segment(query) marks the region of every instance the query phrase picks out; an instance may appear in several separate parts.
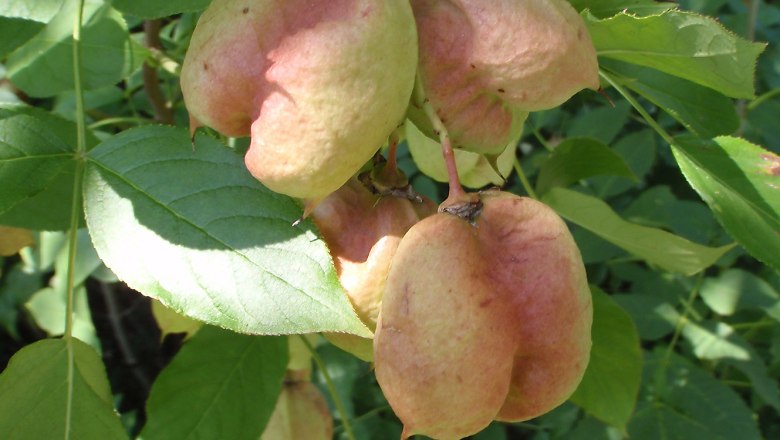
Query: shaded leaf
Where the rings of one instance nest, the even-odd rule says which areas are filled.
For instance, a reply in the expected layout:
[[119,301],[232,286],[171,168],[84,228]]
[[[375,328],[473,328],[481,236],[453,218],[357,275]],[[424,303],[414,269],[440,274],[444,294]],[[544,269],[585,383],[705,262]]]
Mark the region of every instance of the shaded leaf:
[[630,418],[636,403],[641,381],[642,363],[642,355],[637,330],[628,314],[607,295],[595,286],[591,286],[594,311],[592,334],[593,343],[589,363],[581,383],[570,399],[591,415],[623,430]]
[[[35,118],[23,114],[0,119],[0,219],[19,205],[45,191],[58,181],[60,176],[67,174],[73,167],[73,151],[66,143],[49,131],[47,125]],[[30,219],[29,225],[19,225],[4,218],[3,223],[19,226],[33,227],[36,223],[34,219]]]
[[761,437],[753,415],[742,399],[729,387],[715,379],[709,374],[675,354],[670,354],[667,363],[663,349],[645,356],[644,379],[644,397],[640,399],[641,404],[628,426],[629,437],[635,439],[656,439],[660,438],[685,440],[696,439],[727,440],[739,439],[744,440],[759,440]]
[[734,246],[731,245],[715,248],[699,245],[683,238],[662,230],[634,224],[623,220],[609,205],[597,198],[562,188],[552,188],[542,199],[563,217],[587,229],[608,241],[668,271],[692,275],[711,265]]
[[182,348],[171,363],[160,374],[153,385],[147,404],[148,421],[140,436],[146,440],[163,439],[248,439],[255,440],[259,438],[273,410],[282,385],[287,363],[287,341],[286,337],[254,336],[242,335],[213,327],[207,326],[200,329]]
[[[73,153],[76,142],[76,124],[38,108],[19,105],[0,104],[0,136],[0,200],[10,194],[12,200],[7,206],[0,202],[0,223],[36,230],[64,230],[70,227],[70,214],[73,197],[73,187],[75,164]],[[88,148],[96,145],[98,141],[93,133],[88,129],[85,140]],[[5,125],[3,121],[20,116],[26,117],[12,120]]]
[[[633,132],[622,137],[611,146],[613,151],[622,157],[624,161],[632,171],[634,176],[643,182],[651,170],[657,158],[656,153],[657,149],[655,136],[652,131],[645,129]],[[637,182],[622,176],[597,176],[587,179],[593,189],[594,193],[601,198],[611,197],[638,186]]]
[[642,339],[649,340],[656,340],[671,334],[674,330],[675,326],[655,312],[659,307],[669,305],[663,298],[647,294],[636,293],[628,294],[613,295],[611,298],[630,314]]
[[619,134],[627,122],[631,107],[629,103],[625,101],[620,101],[613,105],[604,105],[587,111],[575,117],[566,131],[566,137],[585,137],[594,139],[606,144],[610,144]]
[[700,359],[725,361],[742,371],[751,380],[754,389],[765,401],[776,409],[780,410],[780,390],[776,381],[769,374],[763,360],[749,344],[736,333],[732,327],[725,323],[719,322],[713,322],[695,323],[683,317],[672,307],[668,305],[658,308],[654,311],[672,325],[681,326],[681,332],[686,341],[690,344],[695,355]]
[[543,194],[551,188],[556,186],[565,187],[586,178],[598,175],[617,175],[626,177],[633,180],[637,180],[632,171],[621,157],[606,145],[593,139],[585,138],[569,138],[558,144],[540,168],[536,184],[536,190],[539,195]]
[[5,331],[15,339],[19,339],[20,337],[17,327],[17,319],[20,311],[24,303],[37,291],[43,287],[40,274],[36,273],[19,263],[8,270],[4,271],[0,283],[0,323]]
[[751,255],[776,269],[780,269],[780,187],[780,156],[741,139],[723,136],[710,141],[690,138],[677,138],[673,147],[674,156],[687,180],[709,206],[722,225]]
[[30,39],[42,29],[45,25],[34,21],[17,18],[4,17],[0,16],[0,59],[4,58],[5,55],[23,44]]
[[653,69],[631,64],[606,60],[601,65],[622,76],[622,82],[628,87],[663,109],[694,134],[700,137],[709,138],[719,135],[730,134],[739,128],[740,121],[732,101],[725,96],[711,89],[681,78],[676,77]]
[[39,341],[24,347],[12,357],[7,367],[0,376],[0,439],[9,440],[50,439],[66,438],[92,440],[127,439],[126,434],[118,416],[113,408],[113,400],[103,364],[95,351],[79,340],[73,338],[69,340],[51,339]]
[[752,98],[754,94],[753,78],[757,58],[766,45],[747,41],[729,31],[713,18],[678,10],[671,10],[658,15],[640,17],[625,13],[619,13],[613,17],[599,20],[588,14],[585,20],[599,56],[650,67],[713,89],[727,96],[738,98]]
[[724,239],[731,240],[716,221],[714,216],[707,206],[703,202],[688,200],[679,200],[669,186],[654,186],[644,189],[621,214],[628,220],[637,223],[668,229],[678,234],[700,242],[714,243]]
[[310,221],[291,226],[301,215],[301,209],[292,199],[269,191],[251,177],[239,156],[209,137],[199,137],[194,149],[185,130],[158,126],[129,130],[109,139],[91,152],[85,179],[85,211],[91,236],[100,257],[115,274],[134,289],[161,302],[175,311],[197,319],[242,333],[281,334],[338,331],[370,336],[369,332],[356,315],[337,278],[329,252]]

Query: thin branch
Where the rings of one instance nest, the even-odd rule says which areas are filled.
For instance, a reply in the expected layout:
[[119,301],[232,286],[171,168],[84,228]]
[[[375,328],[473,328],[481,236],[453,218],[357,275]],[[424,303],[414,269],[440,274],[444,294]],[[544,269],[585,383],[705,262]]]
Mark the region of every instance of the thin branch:
[[[144,63],[142,72],[144,89],[155,114],[155,120],[162,123],[172,125],[173,123],[173,115],[171,110],[167,105],[165,98],[160,87],[159,80],[156,67],[152,66],[148,60]],[[148,20],[144,22],[145,44],[149,49],[154,50],[161,51],[163,47],[159,35],[161,24],[160,19]]]

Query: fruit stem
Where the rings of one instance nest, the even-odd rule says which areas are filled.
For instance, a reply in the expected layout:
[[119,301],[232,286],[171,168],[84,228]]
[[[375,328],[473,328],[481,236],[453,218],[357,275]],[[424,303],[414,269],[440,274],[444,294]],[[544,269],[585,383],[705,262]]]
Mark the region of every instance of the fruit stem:
[[439,136],[445,163],[447,167],[449,184],[449,193],[447,198],[440,206],[445,207],[457,204],[468,203],[472,201],[463,189],[459,179],[455,159],[454,152],[448,132],[435,110],[428,100],[422,87],[421,79],[418,72],[415,83],[415,99],[425,113],[432,125],[435,133]]
[[529,196],[534,199],[538,200],[538,197],[526,176],[520,164],[519,160],[516,157],[514,163],[514,168],[520,180],[522,185]]
[[393,175],[397,173],[397,148],[399,143],[400,137],[398,130],[396,128],[391,134],[389,138],[388,147],[388,154],[387,161],[385,167],[385,173]]
[[349,440],[356,440],[355,436],[348,419],[348,415],[339,396],[335,386],[327,370],[324,362],[320,357],[311,343],[304,335],[298,335],[311,354],[313,360],[322,374],[332,400],[340,417],[345,434]]

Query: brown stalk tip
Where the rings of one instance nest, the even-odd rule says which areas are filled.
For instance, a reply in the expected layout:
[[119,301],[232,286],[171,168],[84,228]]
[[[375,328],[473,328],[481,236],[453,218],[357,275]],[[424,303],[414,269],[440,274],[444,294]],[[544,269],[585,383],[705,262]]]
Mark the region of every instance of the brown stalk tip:
[[453,203],[447,203],[451,200],[449,198],[438,207],[440,212],[456,216],[464,220],[468,221],[471,225],[476,226],[476,222],[483,209],[483,204],[478,195],[476,194],[470,193],[465,195],[468,199]]

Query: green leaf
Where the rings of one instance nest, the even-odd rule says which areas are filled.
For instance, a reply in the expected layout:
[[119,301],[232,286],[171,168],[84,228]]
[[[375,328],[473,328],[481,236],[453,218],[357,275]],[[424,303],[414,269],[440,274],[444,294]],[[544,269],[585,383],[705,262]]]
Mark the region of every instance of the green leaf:
[[566,131],[566,137],[586,137],[600,141],[605,144],[609,144],[618,136],[625,125],[628,121],[631,107],[627,101],[620,101],[613,105],[605,105],[586,111],[575,118],[568,127]]
[[657,15],[640,17],[622,13],[610,18],[600,20],[588,14],[586,22],[599,56],[650,67],[713,89],[725,95],[737,98],[752,98],[754,94],[754,73],[757,57],[765,49],[765,44],[749,42],[730,32],[714,19],[689,12],[673,10]]
[[[15,116],[23,115],[36,120],[34,123],[24,118],[12,121],[6,128],[0,128],[0,201],[9,193],[16,201],[9,207],[0,202],[0,223],[37,230],[65,230],[70,227],[70,214],[73,197],[73,186],[75,163],[72,156],[77,136],[75,123],[40,109],[33,107],[0,103],[0,122]],[[99,142],[89,129],[86,133],[86,141],[88,150]],[[4,162],[6,152],[12,156],[20,154],[26,155],[22,160]],[[23,177],[26,182],[12,184],[15,175],[22,176],[29,171],[28,177]],[[39,167],[55,170],[53,178],[48,172],[40,173],[33,171]],[[14,140],[10,147],[2,145],[5,136],[10,136]],[[43,136],[44,144],[36,146],[29,143]],[[51,152],[62,151],[63,156],[58,158],[50,157]],[[45,143],[51,143],[46,150],[36,153]],[[30,136],[26,135],[30,131],[36,132]],[[83,224],[82,217],[79,225]]]
[[[625,135],[612,145],[612,150],[620,155],[636,177],[642,181],[647,177],[657,159],[656,154],[657,148],[655,134],[646,128]],[[621,176],[596,176],[587,180],[597,196],[604,199],[617,195],[637,186],[636,182]]]
[[128,285],[179,313],[238,332],[258,334],[282,334],[338,331],[371,336],[356,314],[338,280],[328,249],[310,221],[291,226],[302,214],[301,209],[291,198],[268,191],[248,173],[241,158],[211,138],[202,135],[193,146],[185,130],[158,126],[128,130],[107,140],[90,153],[85,179],[85,208],[88,227],[98,253],[107,266]]
[[707,278],[702,285],[700,293],[704,301],[712,310],[721,315],[729,316],[739,310],[748,309],[760,309],[765,311],[767,315],[780,322],[780,295],[770,284],[752,273],[739,269],[729,269],[721,274],[716,278]]
[[141,435],[145,440],[164,439],[248,439],[255,440],[259,438],[273,410],[282,385],[288,359],[287,339],[283,337],[257,336],[243,335],[207,326],[200,329],[182,348],[173,360],[160,374],[153,385],[147,404],[148,421]]
[[[5,217],[13,210],[32,198],[48,190],[59,190],[62,195],[63,188],[53,189],[52,185],[59,183],[61,177],[73,169],[73,152],[69,145],[53,134],[43,122],[35,118],[23,114],[0,119],[0,220],[9,225],[32,228],[38,225],[34,218],[21,222],[8,221]],[[59,218],[51,223],[59,223]]]
[[629,223],[616,214],[609,205],[597,198],[562,188],[552,188],[542,199],[563,217],[637,256],[668,271],[692,275],[710,266],[734,246],[731,245],[715,248],[703,246],[662,230]]
[[608,17],[623,11],[627,11],[634,14],[643,15],[657,14],[676,6],[675,3],[665,2],[658,2],[655,0],[569,0],[572,5],[578,10],[588,9],[593,14],[599,17]]
[[656,312],[658,308],[668,305],[664,299],[658,296],[647,294],[633,293],[629,294],[612,295],[612,299],[630,314],[642,339],[647,340],[657,340],[669,335],[674,331],[675,325],[671,324]]
[[769,374],[763,360],[749,344],[736,333],[732,327],[725,323],[715,322],[694,323],[680,315],[674,308],[667,304],[654,310],[670,324],[676,326],[682,325],[681,332],[686,341],[691,345],[694,353],[698,358],[708,360],[721,360],[734,366],[740,370],[750,379],[757,394],[761,396],[766,402],[776,409],[780,410],[780,390],[776,381]]
[[64,0],[16,0],[12,1],[5,1],[0,3],[0,59],[4,58],[7,53],[22,45],[40,31],[49,20],[54,17],[61,7]]
[[569,138],[558,144],[540,168],[536,190],[539,195],[543,194],[553,187],[565,187],[586,178],[598,175],[614,175],[623,176],[636,181],[636,177],[620,155],[616,153],[606,145],[596,140],[587,138]]
[[700,137],[707,138],[733,133],[739,128],[740,122],[733,102],[725,96],[709,88],[698,85],[690,81],[673,76],[656,70],[631,64],[608,60],[604,60],[601,65],[620,75],[623,84],[663,109],[694,134]]
[[687,180],[709,206],[722,225],[751,255],[776,269],[780,269],[780,187],[780,156],[741,139],[723,136],[710,141],[688,138],[676,139],[673,149],[674,156]]
[[7,367],[0,376],[0,437],[5,440],[60,439],[106,440],[127,438],[119,418],[113,408],[113,400],[103,364],[95,351],[79,340],[73,338],[69,340],[51,339],[39,341],[24,347],[12,357]]
[[642,363],[642,355],[637,330],[628,314],[606,294],[595,286],[591,286],[594,311],[592,334],[593,343],[590,360],[582,381],[570,399],[593,416],[623,430],[628,422],[635,406],[641,381]]
[[6,54],[17,48],[30,39],[42,29],[44,25],[38,22],[16,18],[0,17],[0,59],[4,58]]
[[[74,89],[72,54],[72,33],[74,18],[79,6],[79,0],[66,0],[61,10],[35,37],[12,53],[7,60],[8,76],[12,83],[31,96],[38,97],[52,96],[60,92]],[[126,23],[120,13],[97,1],[88,1],[84,9],[84,23],[81,46],[82,72],[81,80],[83,88],[88,89],[114,84],[139,66],[143,59],[143,54],[139,51],[138,46],[131,43]]]
[[[38,326],[52,336],[65,334],[65,318],[67,310],[67,288],[66,283],[69,264],[69,246],[63,246],[59,251],[54,266],[55,272],[50,282],[50,287],[42,289],[35,293],[26,304],[27,309]],[[78,231],[76,255],[74,262],[74,276],[73,283],[76,288],[74,293],[73,324],[72,334],[100,352],[100,341],[93,323],[91,313],[87,299],[87,293],[83,283],[93,271],[100,267],[101,263],[92,245],[86,230],[82,229]]]
[[153,0],[113,0],[113,6],[120,11],[146,19],[164,17],[176,14],[188,12],[195,12],[205,9],[210,4],[211,0],[169,0],[165,1]]
[[19,18],[36,22],[45,23],[52,19],[60,9],[62,5],[66,0],[13,0],[0,3],[0,17]]
[[751,357],[748,349],[741,344],[733,340],[734,332],[732,328],[724,323],[717,323],[713,329],[708,329],[683,317],[675,308],[668,304],[664,305],[653,310],[671,325],[681,327],[682,334],[691,345],[694,353],[698,358],[710,360],[729,358],[740,360],[747,360]]
[[662,438],[672,440],[706,439],[711,440],[759,440],[761,437],[753,415],[742,399],[730,388],[714,378],[709,374],[675,354],[670,354],[667,363],[663,349],[646,356],[644,372],[644,396],[640,398],[641,404],[628,426],[629,437],[633,439],[655,439]]
[[573,429],[565,435],[565,440],[617,440],[625,437],[624,433],[621,433],[617,428],[607,425],[592,417],[586,416],[579,420]]
[[13,266],[8,270],[4,271],[0,280],[0,326],[10,335],[15,339],[19,339],[20,337],[17,327],[17,319],[22,306],[34,293],[43,287],[40,274],[34,272],[24,267],[20,263]]
[[655,186],[644,189],[621,214],[629,221],[670,230],[677,234],[690,238],[695,241],[711,243],[730,238],[716,221],[714,216],[707,206],[703,202],[687,200],[678,200],[669,186]]
[[[498,157],[496,163],[500,176],[494,169],[486,157],[480,154],[460,149],[454,149],[455,159],[459,177],[462,185],[471,188],[481,188],[487,185],[502,185],[511,174],[516,156],[516,148],[519,139],[514,139]],[[411,120],[406,120],[405,125],[405,131],[408,148],[415,163],[420,171],[438,182],[448,182],[448,172],[442,153],[440,143],[428,137],[415,126]]]

